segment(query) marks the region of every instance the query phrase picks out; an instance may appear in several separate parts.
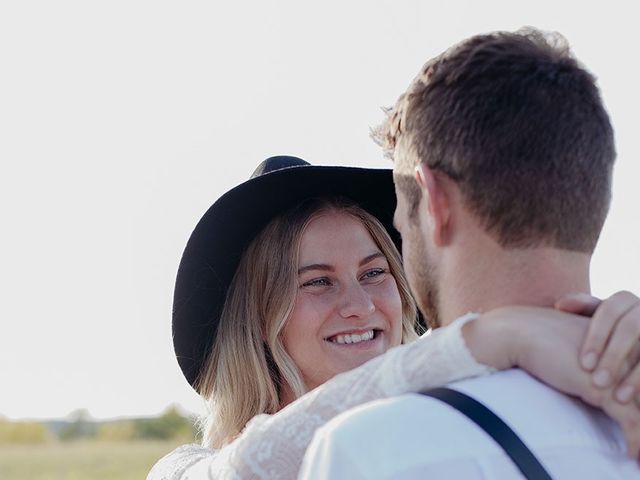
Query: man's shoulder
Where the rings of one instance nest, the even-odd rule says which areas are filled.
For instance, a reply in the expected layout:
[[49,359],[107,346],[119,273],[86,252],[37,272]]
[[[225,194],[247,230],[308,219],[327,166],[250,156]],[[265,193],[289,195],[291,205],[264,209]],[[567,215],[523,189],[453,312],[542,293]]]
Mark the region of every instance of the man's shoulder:
[[565,395],[541,382],[522,370],[513,369],[486,376],[453,383],[449,387],[473,397],[502,417],[512,428],[532,441],[542,443],[554,442],[568,444],[581,444],[586,441],[601,446],[616,444],[620,446],[624,443],[622,433],[616,424],[600,410],[590,407],[578,399]]
[[[498,444],[462,413],[437,399],[414,393],[368,403],[343,413],[318,430],[305,458],[304,472],[325,472],[312,478],[431,478],[520,478],[516,468]],[[626,458],[624,442],[620,430],[608,417],[578,401],[553,390],[521,371],[509,371],[480,378],[453,383],[450,387],[476,398],[500,416],[523,440],[555,478],[637,478],[639,470],[635,462]]]
[[[498,410],[496,413],[526,412],[529,418],[534,411],[540,413],[541,405],[551,409],[551,411],[563,414],[568,410],[581,412],[579,417],[595,415],[603,416],[598,410],[586,406],[583,402],[565,395],[549,387],[521,370],[515,369],[460,381],[448,385],[448,387],[469,395],[491,408]],[[405,419],[412,421],[419,417],[424,417],[441,419],[444,411],[448,417],[459,413],[439,400],[415,393],[409,393],[394,397],[370,402],[352,409],[338,417],[335,424],[344,425],[347,420],[356,424],[362,419],[367,423],[370,416],[393,417],[397,420]],[[448,423],[448,418],[446,422],[438,421],[435,424]]]
[[449,384],[448,387],[454,389],[471,396],[482,402],[487,402],[501,409],[514,410],[522,410],[528,405],[539,405],[544,403],[557,410],[574,409],[582,410],[585,406],[590,412],[596,412],[577,399],[568,396],[552,388],[533,377],[523,370],[517,369],[496,372],[492,374],[463,380]]
[[[401,471],[409,470],[425,461],[429,462],[451,457],[451,449],[446,446],[454,440],[459,442],[459,432],[464,431],[464,421],[460,418],[448,418],[446,405],[422,395],[412,393],[370,402],[354,408],[336,417],[318,430],[309,450],[312,461],[306,460],[308,472],[322,467],[331,473],[317,478],[401,478]],[[451,439],[445,439],[438,432],[451,432]],[[461,435],[462,441],[470,441],[470,436]],[[494,446],[487,442],[487,448],[495,450]]]
[[[624,444],[622,433],[616,424],[602,412],[585,404],[581,401],[563,394],[532,377],[522,370],[514,369],[452,383],[448,387],[466,394],[481,402],[499,416],[518,433],[535,442],[574,445],[590,442],[601,446],[615,444],[620,446]],[[381,425],[392,430],[395,425],[410,425],[414,431],[428,425],[428,431],[445,437],[453,432],[458,436],[461,431],[479,431],[477,427],[461,413],[439,400],[414,393],[368,403],[349,412],[336,422],[342,428],[357,431],[370,430],[372,425]]]
[[[624,440],[618,427],[601,412],[554,390],[519,370],[513,370],[453,383],[449,387],[470,395],[484,404],[498,415],[529,443],[544,448],[591,448],[624,451]],[[501,449],[493,442],[488,441],[485,433],[462,414],[439,400],[414,393],[368,403],[353,409],[339,416],[324,427],[322,434],[330,436],[335,443],[356,444],[377,450],[382,437],[387,448],[412,455],[411,449],[415,448],[418,455],[436,458],[449,458],[454,444],[457,454],[467,452],[474,455],[493,455]]]

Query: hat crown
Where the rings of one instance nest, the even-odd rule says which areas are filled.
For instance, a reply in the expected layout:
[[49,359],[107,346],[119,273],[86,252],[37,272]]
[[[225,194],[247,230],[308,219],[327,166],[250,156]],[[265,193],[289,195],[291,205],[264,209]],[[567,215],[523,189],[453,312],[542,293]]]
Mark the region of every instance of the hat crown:
[[297,157],[293,156],[279,155],[281,156],[273,156],[266,159],[260,163],[251,176],[252,179],[271,172],[288,168],[304,166],[310,166],[309,163]]

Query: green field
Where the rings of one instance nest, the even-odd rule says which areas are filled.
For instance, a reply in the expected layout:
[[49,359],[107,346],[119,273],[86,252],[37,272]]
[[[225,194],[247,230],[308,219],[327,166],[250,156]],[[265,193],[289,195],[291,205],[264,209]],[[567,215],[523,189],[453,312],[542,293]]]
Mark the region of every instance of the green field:
[[152,465],[161,457],[175,448],[180,443],[175,441],[146,441],[133,441],[111,442],[87,441],[56,443],[41,445],[0,445],[0,479],[8,480],[140,480],[145,478]]

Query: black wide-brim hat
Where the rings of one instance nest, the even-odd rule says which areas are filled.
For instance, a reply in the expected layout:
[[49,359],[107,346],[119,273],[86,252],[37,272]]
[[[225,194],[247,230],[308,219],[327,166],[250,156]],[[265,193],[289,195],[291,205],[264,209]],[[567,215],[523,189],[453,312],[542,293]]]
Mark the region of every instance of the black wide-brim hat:
[[197,390],[197,381],[215,337],[226,294],[242,256],[249,244],[272,219],[307,199],[334,196],[349,198],[380,220],[400,250],[400,237],[393,225],[393,215],[396,203],[392,174],[392,170],[329,166],[314,166],[299,158],[288,156],[270,157],[260,164],[249,180],[228,191],[209,208],[196,226],[187,244],[178,269],[174,295],[172,328],[174,347],[178,362],[188,382]]

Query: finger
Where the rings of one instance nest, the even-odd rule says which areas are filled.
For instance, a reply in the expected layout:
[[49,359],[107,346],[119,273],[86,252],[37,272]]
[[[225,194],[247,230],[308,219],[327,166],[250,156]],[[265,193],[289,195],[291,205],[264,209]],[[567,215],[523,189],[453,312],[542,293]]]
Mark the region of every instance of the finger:
[[638,426],[640,424],[636,423],[634,424],[626,425],[623,429],[623,433],[625,438],[625,442],[627,446],[627,456],[633,459],[640,460],[640,434]]
[[640,302],[637,302],[634,307],[627,311],[618,322],[610,336],[593,377],[594,384],[599,387],[606,387],[614,384],[625,375],[625,360],[633,354],[640,338]]
[[601,302],[601,300],[586,293],[574,293],[563,296],[555,302],[555,308],[564,312],[587,316],[592,316]]
[[[583,343],[581,350],[581,364],[584,369],[591,371],[597,366],[610,336],[619,320],[632,308],[637,304],[638,298],[628,292],[618,292],[602,302],[596,310],[590,323],[585,341]],[[598,378],[604,382],[598,382],[595,384],[611,384],[606,382],[606,376],[603,372]],[[613,354],[609,350],[609,355]]]
[[608,394],[603,402],[602,408],[620,427],[624,435],[627,448],[627,453],[630,458],[637,459],[640,452],[640,410],[633,402],[629,404],[621,404],[613,400],[612,396]]
[[625,404],[630,402],[635,397],[640,398],[640,365],[635,365],[635,366],[619,385],[617,387],[615,393],[615,397],[618,402]]
[[631,458],[636,460],[640,460],[640,435],[638,426],[630,426],[626,429],[623,430],[627,446],[627,455]]
[[627,446],[627,453],[630,458],[640,460],[640,409],[636,406],[631,405],[626,407],[633,412],[629,415],[624,423],[623,430]]

